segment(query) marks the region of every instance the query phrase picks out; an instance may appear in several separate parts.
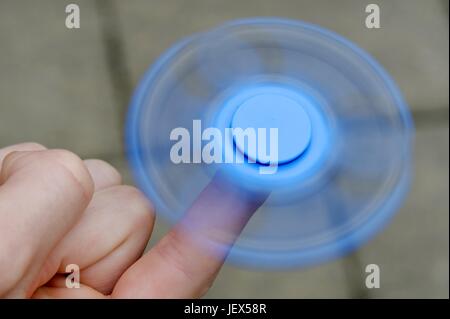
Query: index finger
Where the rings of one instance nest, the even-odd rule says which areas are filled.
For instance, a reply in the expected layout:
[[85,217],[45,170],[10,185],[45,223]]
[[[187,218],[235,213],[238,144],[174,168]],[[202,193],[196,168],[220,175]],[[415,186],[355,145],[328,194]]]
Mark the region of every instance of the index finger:
[[113,297],[126,298],[188,298],[199,297],[207,291],[224,262],[228,253],[234,242],[252,215],[267,198],[263,195],[255,195],[251,196],[217,176],[213,180],[203,191],[181,220],[157,245],[125,272],[118,282],[112,294]]

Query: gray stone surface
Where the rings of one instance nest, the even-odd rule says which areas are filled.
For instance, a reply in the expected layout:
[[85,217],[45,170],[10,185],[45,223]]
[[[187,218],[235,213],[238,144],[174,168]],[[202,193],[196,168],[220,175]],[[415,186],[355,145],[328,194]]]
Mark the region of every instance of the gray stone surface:
[[9,144],[33,140],[51,147],[64,147],[82,154],[118,153],[120,149],[119,115],[110,84],[109,75],[104,59],[103,45],[96,11],[91,0],[77,1],[81,9],[81,28],[70,30],[65,27],[65,1],[45,0],[41,1],[23,0],[19,1],[7,0],[0,2],[0,147]]
[[[307,269],[287,271],[260,271],[238,268],[227,263],[222,269],[212,287],[205,296],[207,298],[344,298],[359,297],[359,291],[354,292],[351,287],[345,272],[345,260],[340,260]],[[169,230],[169,226],[161,219],[157,219],[152,238],[147,248],[150,249]]]
[[381,29],[367,29],[364,23],[366,15],[364,7],[372,1],[346,0],[337,1],[329,0],[306,1],[296,0],[263,0],[229,1],[193,0],[188,1],[172,0],[147,1],[143,0],[117,1],[129,65],[132,71],[133,83],[136,83],[147,67],[166,49],[177,40],[192,33],[206,30],[227,20],[255,16],[277,16],[303,20],[323,26],[343,35],[368,51],[382,63],[398,83],[411,107],[415,109],[429,109],[443,107],[448,108],[448,57],[449,53],[448,30],[448,8],[443,1],[398,0],[392,1],[388,0],[378,1],[381,12]]
[[381,288],[370,290],[374,297],[394,298],[449,298],[449,292],[449,131],[448,126],[421,130],[417,132],[416,141],[416,162],[415,179],[409,197],[404,206],[388,228],[369,244],[359,251],[363,264],[375,263],[379,265],[381,273]]
[[239,269],[233,267],[227,266],[223,268],[212,288],[206,296],[209,298],[347,298],[351,297],[350,291],[343,267],[342,260],[331,263],[299,271],[281,272],[262,272]]

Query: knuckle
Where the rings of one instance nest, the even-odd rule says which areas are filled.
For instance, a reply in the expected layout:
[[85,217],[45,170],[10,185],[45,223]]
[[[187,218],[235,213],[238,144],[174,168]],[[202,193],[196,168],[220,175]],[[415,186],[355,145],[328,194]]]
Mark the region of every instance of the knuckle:
[[15,152],[8,154],[3,163],[2,176],[2,181],[8,178],[13,174],[25,169],[33,171],[45,176],[46,179],[50,179],[54,185],[58,186],[62,189],[74,192],[79,191],[88,199],[92,197],[93,189],[93,182],[82,160],[72,152],[64,150],[46,150],[39,152]]
[[88,159],[84,161],[89,171],[100,171],[102,176],[108,178],[109,182],[113,183],[114,184],[120,184],[122,179],[121,175],[117,169],[107,162],[103,160],[97,159]]
[[25,143],[17,144],[9,146],[4,148],[0,148],[0,165],[6,157],[12,153],[19,152],[20,152],[41,151],[46,149],[43,145],[33,142],[27,142]]
[[58,171],[60,179],[71,179],[71,180],[75,179],[78,185],[81,186],[86,197],[91,198],[94,190],[94,187],[92,179],[83,161],[74,153],[67,150],[55,149],[44,152],[47,160],[52,164],[60,168]]
[[53,149],[46,152],[49,156],[50,159],[54,159],[58,161],[69,169],[73,171],[75,173],[83,167],[83,163],[81,159],[74,153],[68,150],[60,149]]

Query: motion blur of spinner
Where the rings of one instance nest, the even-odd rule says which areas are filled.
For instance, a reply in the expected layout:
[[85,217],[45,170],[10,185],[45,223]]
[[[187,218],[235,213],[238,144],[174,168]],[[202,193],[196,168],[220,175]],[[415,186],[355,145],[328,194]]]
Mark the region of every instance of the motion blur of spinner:
[[[412,172],[413,123],[408,108],[396,86],[383,68],[367,53],[346,39],[321,27],[298,21],[272,18],[255,18],[230,22],[211,30],[181,40],[164,53],[143,77],[132,99],[127,120],[126,135],[129,161],[138,184],[154,203],[158,213],[175,223],[219,172],[228,188],[237,189],[250,199],[259,196],[268,197],[252,217],[232,249],[228,261],[242,266],[261,268],[289,268],[307,266],[330,260],[356,249],[384,227],[399,208],[408,190]],[[202,127],[228,128],[277,127],[279,155],[274,174],[260,174],[260,168],[269,166],[258,159],[241,164],[231,163],[174,163],[169,156],[173,142],[169,137],[173,129],[179,127],[188,129],[193,137],[193,122],[200,120]],[[225,153],[230,150],[236,157],[251,158],[236,140],[230,139],[221,144]]]

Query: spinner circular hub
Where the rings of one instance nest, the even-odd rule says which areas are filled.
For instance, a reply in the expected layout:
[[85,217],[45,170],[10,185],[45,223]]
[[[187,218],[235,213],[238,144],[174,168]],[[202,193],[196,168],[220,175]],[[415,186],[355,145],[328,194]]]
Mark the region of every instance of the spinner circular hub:
[[[288,97],[278,93],[268,92],[254,95],[243,101],[233,115],[231,123],[231,127],[235,129],[241,128],[242,130],[253,129],[257,133],[258,129],[270,130],[276,127],[277,133],[277,157],[273,163],[280,165],[291,162],[298,158],[307,148],[311,139],[311,123],[308,115],[300,104],[296,101]],[[234,136],[234,142],[238,150],[251,159],[261,164],[269,164],[269,160],[263,156],[258,156],[256,149],[252,152],[246,146],[244,141]]]
[[129,160],[135,178],[141,188],[154,203],[158,213],[176,223],[218,172],[235,187],[250,197],[256,194],[266,194],[266,201],[254,214],[230,252],[229,260],[242,265],[263,268],[282,268],[309,265],[334,258],[358,247],[382,228],[402,203],[410,181],[413,126],[409,111],[395,84],[379,64],[363,50],[337,34],[314,25],[285,19],[247,19],[230,22],[209,31],[191,36],[176,44],[162,55],[143,77],[131,101],[126,128],[126,141]]

